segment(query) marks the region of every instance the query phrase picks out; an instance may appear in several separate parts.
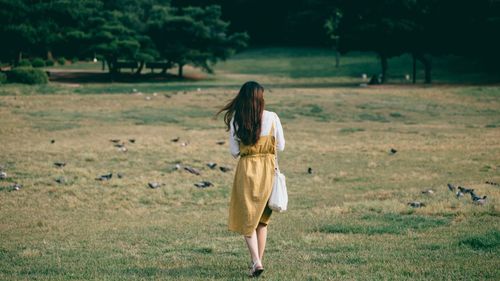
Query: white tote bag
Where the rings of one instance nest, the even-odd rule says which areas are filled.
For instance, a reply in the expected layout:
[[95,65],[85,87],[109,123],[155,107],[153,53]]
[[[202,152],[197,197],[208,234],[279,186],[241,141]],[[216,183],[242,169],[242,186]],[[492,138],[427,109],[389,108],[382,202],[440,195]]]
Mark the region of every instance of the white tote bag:
[[275,211],[279,212],[283,212],[287,210],[288,198],[285,175],[281,173],[279,168],[278,161],[278,151],[276,148],[276,164],[274,181],[271,194],[268,203],[269,208]]

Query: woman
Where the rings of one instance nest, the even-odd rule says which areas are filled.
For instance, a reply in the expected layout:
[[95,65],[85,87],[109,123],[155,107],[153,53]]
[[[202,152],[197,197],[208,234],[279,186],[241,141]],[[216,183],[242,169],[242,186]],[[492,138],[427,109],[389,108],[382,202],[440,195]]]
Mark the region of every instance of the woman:
[[225,111],[224,119],[227,129],[230,133],[229,137],[230,151],[234,158],[240,157],[236,170],[232,189],[229,212],[229,230],[239,233],[243,235],[249,250],[252,262],[250,276],[257,277],[263,272],[264,268],[262,263],[267,237],[267,227],[272,212],[267,205],[271,192],[275,173],[276,149],[283,151],[285,144],[282,126],[276,113],[264,110],[264,88],[256,82],[251,81],[244,84],[236,97],[220,110],[218,114]]

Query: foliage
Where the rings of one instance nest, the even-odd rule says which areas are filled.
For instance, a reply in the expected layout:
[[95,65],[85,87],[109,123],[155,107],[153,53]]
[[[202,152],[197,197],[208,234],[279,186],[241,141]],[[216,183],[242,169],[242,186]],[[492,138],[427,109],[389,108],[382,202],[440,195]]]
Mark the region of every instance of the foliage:
[[8,74],[8,81],[12,83],[35,84],[44,84],[48,83],[48,77],[46,72],[42,70],[30,67],[16,67],[11,70]]
[[31,67],[32,65],[31,61],[27,59],[23,59],[19,61],[18,66],[23,67]]
[[7,82],[7,76],[4,72],[0,72],[0,84],[3,84]]
[[57,58],[57,63],[60,65],[65,65],[66,63],[66,59],[64,57],[61,57]]
[[33,67],[44,67],[46,65],[44,60],[40,58],[37,58],[33,59],[31,63]]
[[48,59],[45,61],[45,65],[48,66],[53,66],[54,64],[54,60],[50,59]]

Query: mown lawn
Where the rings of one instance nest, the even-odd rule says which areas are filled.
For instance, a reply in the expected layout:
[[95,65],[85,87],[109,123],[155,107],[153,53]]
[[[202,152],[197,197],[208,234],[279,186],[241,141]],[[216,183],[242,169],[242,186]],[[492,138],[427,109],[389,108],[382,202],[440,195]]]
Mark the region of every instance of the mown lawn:
[[[214,80],[196,82],[70,85],[53,83],[46,86],[0,86],[0,163],[8,177],[0,182],[0,280],[246,280],[248,256],[243,238],[226,230],[227,210],[233,174],[206,167],[208,161],[234,168],[237,162],[229,154],[227,145],[216,145],[217,141],[228,139],[221,118],[214,119],[212,114],[238,91],[240,80],[264,76],[223,70]],[[455,86],[413,87],[401,85],[370,87],[317,86],[311,77],[312,87],[290,84],[307,82],[307,77],[291,78],[268,74],[267,82],[281,86],[269,87],[265,94],[268,109],[278,113],[284,126],[287,145],[279,163],[287,178],[290,198],[289,211],[283,214],[272,214],[263,280],[500,280],[500,275],[500,187],[485,182],[500,183],[500,88],[496,86]],[[458,199],[447,189],[447,183],[474,188],[478,195],[488,195],[485,206],[474,205],[469,195]],[[176,163],[201,170],[200,177],[175,168]],[[202,180],[210,180],[215,186],[199,190],[193,184]],[[121,152],[109,139],[121,139],[129,151]],[[407,203],[416,200],[426,203],[424,208],[410,208]],[[96,181],[95,177],[113,172],[111,181]],[[146,184],[153,181],[163,183],[159,189],[150,189]],[[24,186],[17,192],[10,187],[15,181]],[[64,168],[53,166],[56,161],[67,162]],[[428,189],[435,191],[431,196],[420,192]],[[62,176],[64,183],[55,182]]]

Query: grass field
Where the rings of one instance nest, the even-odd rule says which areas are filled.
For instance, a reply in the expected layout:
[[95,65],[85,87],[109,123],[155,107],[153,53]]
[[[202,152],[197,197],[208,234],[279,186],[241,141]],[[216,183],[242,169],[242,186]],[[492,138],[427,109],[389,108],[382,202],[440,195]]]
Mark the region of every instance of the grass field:
[[[203,81],[126,84],[52,84],[44,86],[0,86],[0,163],[8,177],[0,182],[0,280],[245,280],[249,257],[242,237],[227,231],[227,210],[233,174],[209,169],[207,161],[235,168],[237,161],[230,156],[227,145],[216,145],[217,141],[227,139],[221,119],[212,118],[216,110],[232,97],[245,79],[262,79],[269,87],[265,94],[268,109],[278,112],[284,127],[287,146],[280,159],[280,167],[286,175],[290,198],[289,212],[272,216],[262,279],[267,280],[500,280],[500,187],[485,182],[500,182],[500,86],[459,86],[441,85],[433,87],[394,85],[372,87],[334,86],[356,78],[280,74],[279,68],[267,73],[248,68],[238,69],[247,53],[218,67],[217,75]],[[488,195],[485,206],[473,205],[469,195],[458,199],[447,189],[447,183],[471,187],[480,195]],[[174,168],[176,163],[200,169],[200,177]],[[122,139],[129,151],[120,152],[109,139]],[[216,186],[198,190],[193,184],[202,180],[212,181]],[[114,174],[110,181],[96,181],[95,177],[110,172]],[[416,200],[426,203],[424,208],[410,208],[407,203]],[[164,185],[154,190],[146,185],[153,180]],[[15,181],[24,186],[17,192],[10,187]],[[64,168],[54,167],[56,161],[67,162]],[[427,188],[436,191],[431,195],[421,194]],[[283,57],[282,64],[293,61],[293,57]],[[65,183],[55,182],[62,176]],[[178,143],[170,140],[180,136]],[[388,153],[393,147],[398,153]],[[311,166],[313,174],[306,173]]]

